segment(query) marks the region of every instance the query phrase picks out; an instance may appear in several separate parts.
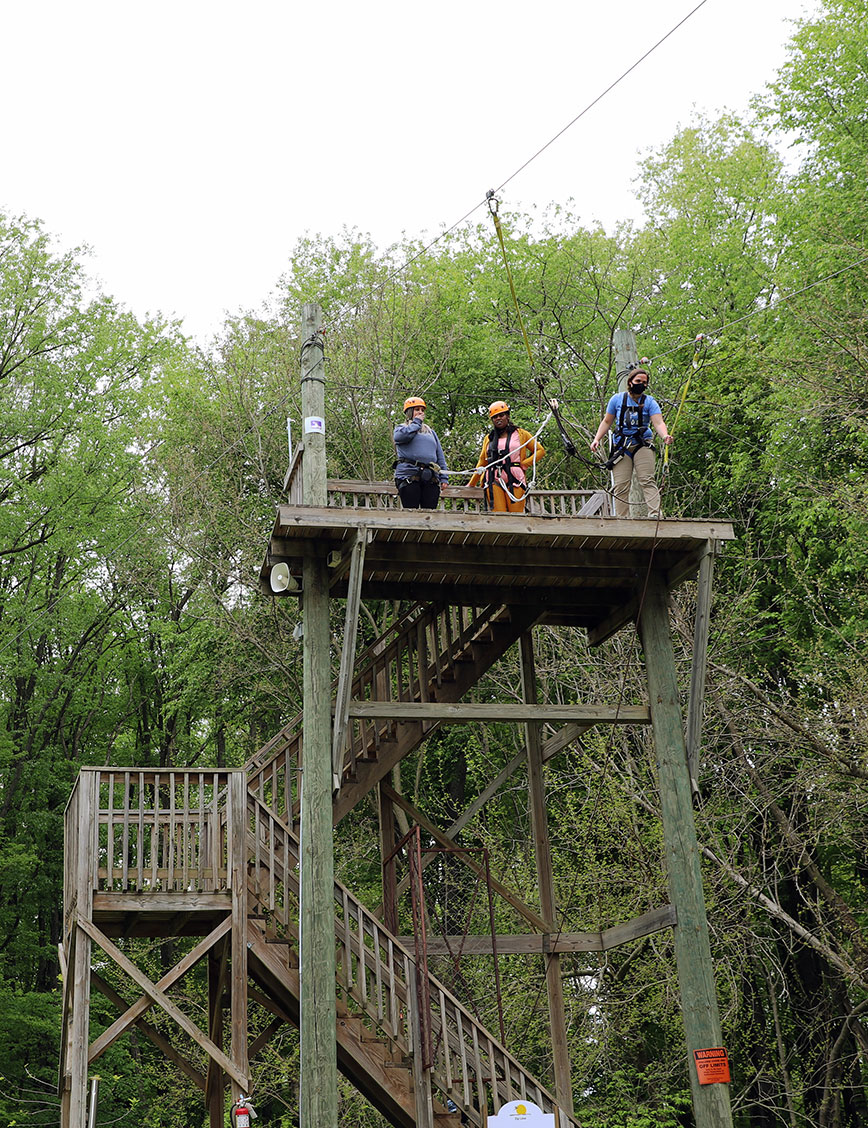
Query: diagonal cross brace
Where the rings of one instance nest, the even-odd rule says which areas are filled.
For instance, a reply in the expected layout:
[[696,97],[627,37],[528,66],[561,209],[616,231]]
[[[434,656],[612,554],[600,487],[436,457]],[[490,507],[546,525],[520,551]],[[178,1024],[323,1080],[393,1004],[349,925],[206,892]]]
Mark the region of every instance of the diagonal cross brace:
[[102,931],[89,921],[79,915],[77,922],[79,927],[135,982],[151,1001],[149,1005],[157,1004],[227,1073],[245,1092],[249,1086],[249,1080],[215,1043],[200,1030],[169,998],[159,987],[150,981]]

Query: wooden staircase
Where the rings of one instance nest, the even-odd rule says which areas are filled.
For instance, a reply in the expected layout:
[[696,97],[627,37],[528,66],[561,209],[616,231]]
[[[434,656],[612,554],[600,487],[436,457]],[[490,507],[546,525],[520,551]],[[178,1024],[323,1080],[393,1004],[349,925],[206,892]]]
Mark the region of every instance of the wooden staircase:
[[[439,1128],[457,1128],[461,1122],[485,1128],[487,1117],[509,1101],[528,1099],[548,1113],[556,1108],[555,1100],[434,976],[429,976],[433,1062],[429,1075],[421,1078],[418,1023],[413,1021],[417,989],[414,956],[337,880],[334,885],[337,964],[337,1052],[339,1068],[396,1128],[410,1128],[418,1123],[417,1102],[420,1087],[430,1103],[431,1120]],[[288,1017],[297,1022],[299,1011],[298,934],[298,838],[251,790],[248,794],[248,974]],[[560,1112],[562,1128],[572,1122]]]
[[[415,605],[357,658],[351,692],[352,700],[398,702],[458,702],[520,637],[541,615],[541,608],[494,605],[477,608],[428,603]],[[334,800],[334,820],[337,824],[381,780],[439,726],[439,721],[358,720],[351,725],[345,749],[340,789]],[[246,763],[249,785],[258,798],[293,830],[297,821],[302,747],[302,717],[300,713]]]
[[[487,1117],[509,1101],[526,1099],[548,1112],[556,1108],[555,1100],[437,979],[429,977],[432,1068],[423,1075],[418,1017],[416,969],[413,955],[342,884],[335,882],[337,969],[337,1048],[339,1068],[391,1123],[406,1128],[418,1123],[420,1092],[431,1123],[448,1128],[467,1122],[485,1128]],[[298,936],[298,821],[303,719],[300,713],[251,758],[247,766],[250,823],[248,903],[251,911],[248,929],[249,973],[265,993],[297,1022],[299,1007]],[[458,702],[541,615],[540,608],[493,604],[478,608],[420,602],[414,606],[356,659],[350,696],[353,701]],[[348,727],[339,789],[334,796],[334,820],[336,824],[441,722],[358,719]],[[561,1128],[572,1122],[560,1111]]]

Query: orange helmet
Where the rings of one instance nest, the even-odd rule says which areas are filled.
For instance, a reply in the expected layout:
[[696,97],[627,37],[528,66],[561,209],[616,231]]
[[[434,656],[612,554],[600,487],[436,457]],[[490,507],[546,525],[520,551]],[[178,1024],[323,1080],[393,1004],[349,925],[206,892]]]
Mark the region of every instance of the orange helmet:
[[411,408],[421,407],[426,409],[426,405],[424,400],[418,397],[410,397],[404,401],[403,410],[406,411]]
[[489,414],[490,418],[505,412],[508,413],[510,410],[509,404],[501,400],[499,400],[491,404],[489,408]]

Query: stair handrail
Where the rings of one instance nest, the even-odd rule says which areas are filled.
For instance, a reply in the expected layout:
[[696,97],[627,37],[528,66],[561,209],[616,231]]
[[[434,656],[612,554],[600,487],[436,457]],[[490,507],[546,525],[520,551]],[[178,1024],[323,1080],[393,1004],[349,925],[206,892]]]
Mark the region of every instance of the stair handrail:
[[[436,999],[437,1011],[431,1016],[437,1051],[431,1078],[435,1088],[482,1128],[490,1111],[497,1112],[501,1105],[517,1099],[531,1100],[546,1112],[557,1111],[562,1128],[573,1123],[555,1099],[435,976],[429,974],[432,999]],[[410,997],[409,982],[396,976],[396,967],[415,968],[415,958],[386,927],[336,878],[333,891],[341,918],[336,917],[336,938],[338,945],[338,984],[368,1019],[406,1052],[412,1052],[412,1026],[406,1013]],[[299,841],[295,833],[249,788],[248,809],[254,842],[250,862],[251,898],[261,898],[264,882],[268,887],[268,911],[280,919],[282,926],[297,937],[296,925],[288,909],[286,890],[298,897]],[[285,885],[282,897],[278,895],[278,870]],[[370,987],[366,977],[374,976]]]

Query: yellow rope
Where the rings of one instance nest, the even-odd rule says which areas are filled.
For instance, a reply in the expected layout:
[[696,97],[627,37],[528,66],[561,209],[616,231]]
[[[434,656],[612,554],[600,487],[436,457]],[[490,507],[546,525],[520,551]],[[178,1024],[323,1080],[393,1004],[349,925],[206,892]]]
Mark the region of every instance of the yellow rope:
[[490,213],[492,216],[499,241],[508,281],[522,334],[532,371],[535,369],[535,363],[519,306],[516,292],[506,252],[502,227],[497,210],[499,203],[492,191],[487,194]]
[[[693,372],[698,372],[701,367],[700,355],[703,349],[705,341],[705,337],[701,334],[696,337],[695,349],[692,360],[692,370],[685,383],[681,396],[675,419],[673,425],[669,430],[670,435],[674,435],[687,394],[691,383]],[[666,445],[664,449],[664,473],[668,465],[670,445]]]

